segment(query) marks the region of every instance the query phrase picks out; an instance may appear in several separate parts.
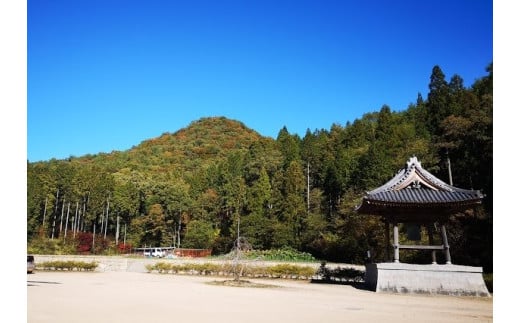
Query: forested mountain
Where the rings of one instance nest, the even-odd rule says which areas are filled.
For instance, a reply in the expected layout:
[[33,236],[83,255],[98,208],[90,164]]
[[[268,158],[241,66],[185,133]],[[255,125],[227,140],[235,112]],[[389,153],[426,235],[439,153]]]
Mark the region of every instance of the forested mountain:
[[[477,80],[469,87],[465,87],[461,76],[455,75],[448,81],[439,66],[433,67],[426,99],[419,93],[416,102],[403,111],[396,112],[386,105],[344,125],[334,124],[328,129],[308,130],[303,139],[283,127],[275,139],[262,136],[240,122],[222,117],[203,118],[172,134],[168,133],[143,142],[129,150],[27,164],[27,239],[32,246],[58,240],[75,252],[106,252],[118,246],[171,245],[195,248],[212,248],[214,253],[224,253],[230,251],[239,227],[241,236],[245,236],[255,249],[265,249],[287,247],[309,252],[321,259],[360,263],[369,249],[377,259],[383,256],[383,227],[377,219],[356,214],[354,210],[364,192],[383,184],[397,172],[411,156],[417,156],[425,168],[448,183],[447,156],[451,163],[453,183],[456,187],[480,189],[486,196],[483,208],[454,216],[449,226],[452,256],[456,263],[484,266],[489,272],[492,267],[492,64],[486,70],[488,74]],[[410,252],[409,257],[419,262],[423,255]],[[94,247],[91,238],[95,231],[96,237]]]

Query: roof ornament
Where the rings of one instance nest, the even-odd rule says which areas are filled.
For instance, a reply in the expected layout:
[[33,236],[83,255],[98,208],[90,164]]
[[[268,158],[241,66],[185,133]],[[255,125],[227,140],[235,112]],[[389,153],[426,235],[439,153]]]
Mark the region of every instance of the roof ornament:
[[411,168],[412,166],[416,165],[421,168],[422,168],[420,160],[419,162],[416,156],[412,156],[409,160],[408,162],[407,160],[407,168]]
[[421,184],[419,180],[414,180],[410,186],[408,186],[415,189],[419,189],[421,188]]

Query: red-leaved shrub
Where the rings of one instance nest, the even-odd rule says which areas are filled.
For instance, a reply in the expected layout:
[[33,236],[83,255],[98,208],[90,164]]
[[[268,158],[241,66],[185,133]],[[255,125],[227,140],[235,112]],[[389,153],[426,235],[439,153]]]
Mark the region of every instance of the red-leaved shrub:
[[77,250],[79,254],[86,254],[90,253],[92,246],[93,237],[92,233],[88,232],[79,232],[77,236],[78,243]]
[[131,253],[132,249],[132,245],[130,244],[119,243],[118,246],[118,252],[124,254]]

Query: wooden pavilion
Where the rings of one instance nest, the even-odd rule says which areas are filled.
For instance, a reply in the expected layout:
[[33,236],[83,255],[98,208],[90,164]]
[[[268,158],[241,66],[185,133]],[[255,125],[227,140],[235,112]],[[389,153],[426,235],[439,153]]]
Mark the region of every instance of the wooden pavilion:
[[[446,224],[451,215],[476,207],[481,204],[484,196],[480,191],[461,189],[448,184],[437,178],[423,168],[415,156],[407,161],[406,166],[397,173],[390,181],[379,187],[366,193],[356,211],[361,214],[380,216],[385,223],[386,263],[366,263],[365,283],[376,291],[407,292],[459,295],[490,296],[483,280],[481,267],[476,267],[453,265],[446,230]],[[404,245],[399,244],[399,223],[426,226],[428,233],[428,244]],[[432,264],[427,265],[399,263],[399,249],[407,249],[430,250],[432,254]],[[434,245],[433,233],[435,225],[440,225],[441,245]],[[445,256],[445,264],[437,265],[436,251],[443,251]],[[393,263],[390,258],[390,225],[393,225]]]
[[[357,213],[381,216],[385,224],[386,257],[389,261],[390,237],[390,224],[393,228],[393,261],[399,263],[399,249],[419,249],[432,251],[432,263],[437,264],[436,251],[444,251],[446,264],[451,264],[451,256],[446,231],[446,223],[450,215],[467,210],[481,204],[484,196],[477,190],[468,190],[455,187],[440,180],[424,169],[416,157],[411,157],[404,167],[387,183],[369,192],[364,196],[361,204],[357,209]],[[429,245],[399,245],[398,223],[422,225],[428,229]],[[434,224],[440,224],[442,245],[433,245]]]

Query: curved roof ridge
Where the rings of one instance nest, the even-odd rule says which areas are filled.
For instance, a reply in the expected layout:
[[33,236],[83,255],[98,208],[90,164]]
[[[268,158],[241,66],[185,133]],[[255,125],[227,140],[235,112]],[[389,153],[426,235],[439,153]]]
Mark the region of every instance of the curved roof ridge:
[[420,161],[418,160],[416,156],[412,156],[406,163],[406,167],[402,169],[390,180],[381,186],[368,192],[369,195],[389,191],[394,191],[402,189],[409,186],[411,182],[419,181],[419,184],[423,184],[431,189],[452,192],[461,192],[465,193],[478,192],[478,191],[463,189],[448,184],[435,176],[423,168]]
[[402,179],[403,179],[403,175],[405,175],[406,169],[401,169],[393,178],[386,183],[379,187],[373,190],[367,192],[367,194],[373,194],[385,191],[391,190],[395,185],[399,184]]
[[426,170],[419,164],[418,168],[417,166],[418,175],[433,186],[436,187],[441,190],[444,190],[452,192],[457,190],[457,188],[446,183],[432,174]]
[[419,167],[417,167],[418,172],[419,170],[420,175],[424,177],[429,183],[433,184],[443,190],[453,192],[461,192],[466,193],[475,192],[479,192],[479,191],[464,189],[457,187],[454,186],[447,183],[436,177],[432,174],[423,168],[422,168],[419,163]]

